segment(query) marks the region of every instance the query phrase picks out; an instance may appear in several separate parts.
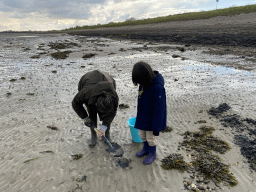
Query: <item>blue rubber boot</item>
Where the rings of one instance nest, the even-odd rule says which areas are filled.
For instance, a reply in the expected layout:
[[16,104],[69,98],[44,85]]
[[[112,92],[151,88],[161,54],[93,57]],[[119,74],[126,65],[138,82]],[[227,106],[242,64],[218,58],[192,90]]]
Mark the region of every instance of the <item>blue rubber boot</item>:
[[155,160],[156,156],[156,146],[149,146],[148,149],[149,154],[145,159],[143,162],[143,164],[146,164],[144,165],[149,164],[150,164]]
[[139,152],[136,153],[137,158],[138,157],[141,157],[148,154],[148,150],[149,146],[147,141],[143,142],[144,144],[143,149]]

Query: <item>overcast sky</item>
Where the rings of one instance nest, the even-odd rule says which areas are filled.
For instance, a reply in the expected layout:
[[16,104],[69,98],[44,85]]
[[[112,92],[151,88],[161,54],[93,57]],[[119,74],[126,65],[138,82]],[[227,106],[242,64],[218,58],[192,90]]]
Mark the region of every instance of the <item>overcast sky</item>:
[[32,30],[54,30],[64,29],[77,26],[104,24],[111,22],[120,22],[132,17],[139,19],[151,18],[155,17],[164,16],[188,12],[204,11],[216,9],[216,4],[218,9],[252,4],[256,4],[256,0],[219,0],[218,4],[215,0],[74,0],[70,1],[64,0],[0,0],[0,31],[13,30],[13,31]]

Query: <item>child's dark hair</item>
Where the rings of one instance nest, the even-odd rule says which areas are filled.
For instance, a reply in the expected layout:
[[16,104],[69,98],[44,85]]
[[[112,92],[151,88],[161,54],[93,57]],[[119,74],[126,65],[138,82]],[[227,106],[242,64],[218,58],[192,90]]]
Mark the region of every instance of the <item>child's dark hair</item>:
[[133,84],[137,86],[138,84],[142,86],[146,89],[150,88],[152,85],[152,81],[155,76],[155,75],[150,65],[149,64],[142,61],[138,62],[139,63],[134,64],[132,74],[132,78]]

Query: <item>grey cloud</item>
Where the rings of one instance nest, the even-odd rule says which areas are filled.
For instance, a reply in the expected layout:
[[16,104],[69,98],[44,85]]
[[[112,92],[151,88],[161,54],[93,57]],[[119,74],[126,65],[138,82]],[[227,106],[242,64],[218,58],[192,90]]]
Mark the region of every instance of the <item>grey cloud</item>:
[[68,17],[71,19],[75,19],[88,18],[90,14],[89,15],[90,9],[91,7],[96,5],[99,4],[101,5],[107,2],[107,0],[75,0],[71,1],[61,0],[22,0],[24,1],[16,0],[4,0],[0,1],[0,11],[5,12],[14,12],[18,14],[13,14],[14,16],[16,15],[20,15],[17,13],[29,13],[36,12],[47,15],[49,17],[60,18],[69,16]]
[[24,3],[18,0],[2,0],[2,2],[3,6],[4,6],[8,8],[23,8],[24,7]]

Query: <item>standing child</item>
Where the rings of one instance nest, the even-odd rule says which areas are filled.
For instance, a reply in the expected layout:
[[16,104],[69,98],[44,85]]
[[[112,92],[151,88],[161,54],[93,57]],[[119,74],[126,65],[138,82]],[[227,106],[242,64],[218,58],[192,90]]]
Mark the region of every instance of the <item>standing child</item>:
[[141,151],[136,153],[137,157],[141,157],[145,155],[148,155],[143,162],[145,164],[151,164],[156,157],[156,136],[159,136],[160,131],[166,128],[167,111],[166,108],[166,95],[164,85],[164,80],[161,74],[157,71],[153,71],[150,65],[142,61],[135,64],[133,68],[132,75],[132,80],[135,86],[139,85],[139,90],[137,110],[137,115],[135,124],[135,128],[139,129],[139,135],[142,140],[144,145]]

